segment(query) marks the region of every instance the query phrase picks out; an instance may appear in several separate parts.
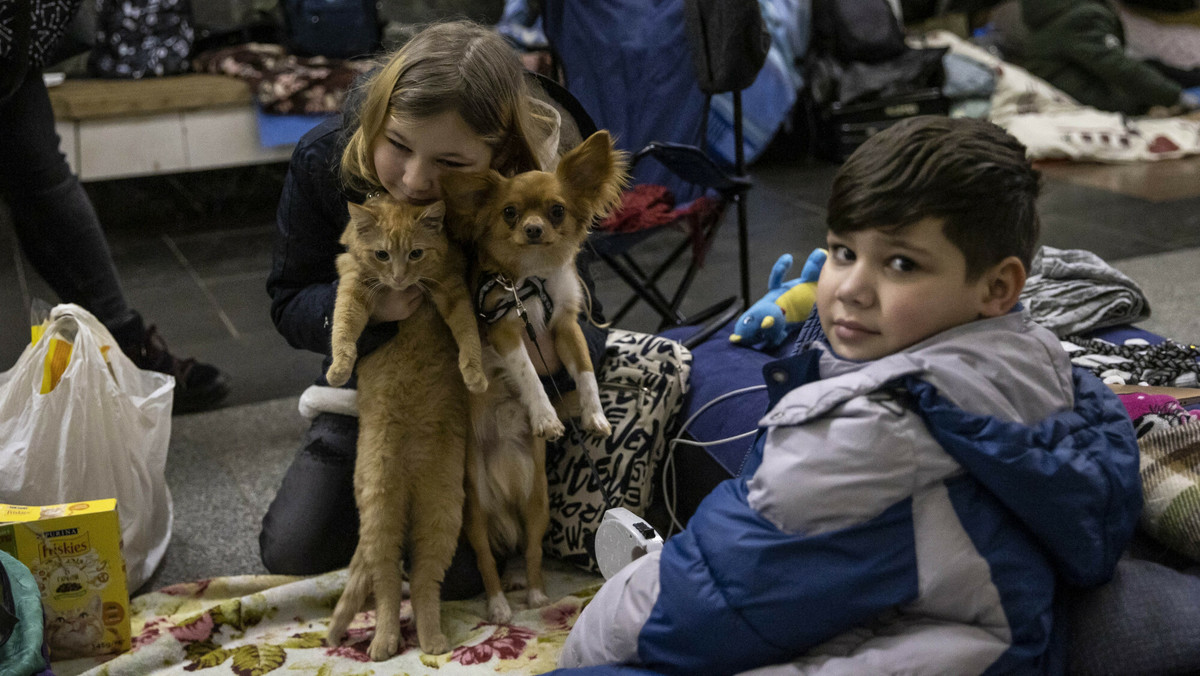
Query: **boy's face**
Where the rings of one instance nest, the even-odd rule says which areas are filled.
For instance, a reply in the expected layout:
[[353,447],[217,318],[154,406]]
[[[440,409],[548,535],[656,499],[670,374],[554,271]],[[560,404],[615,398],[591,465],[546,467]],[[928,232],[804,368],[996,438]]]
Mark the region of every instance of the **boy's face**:
[[889,355],[949,328],[978,319],[990,310],[987,273],[974,282],[966,281],[966,262],[963,253],[944,236],[942,219],[927,218],[910,226],[896,229],[866,229],[841,235],[829,233],[827,237],[829,255],[818,280],[817,301],[822,328],[835,352],[844,358],[860,361],[877,359]]

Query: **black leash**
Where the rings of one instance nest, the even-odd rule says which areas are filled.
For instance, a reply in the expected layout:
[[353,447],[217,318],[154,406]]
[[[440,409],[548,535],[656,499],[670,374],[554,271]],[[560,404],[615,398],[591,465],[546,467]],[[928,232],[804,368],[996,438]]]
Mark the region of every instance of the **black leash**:
[[[545,370],[549,371],[548,364],[540,348],[535,331],[530,321],[520,293],[511,281],[500,275],[493,277],[501,287],[512,295],[512,300],[499,304],[508,308],[514,308],[524,325]],[[606,508],[618,506],[612,493],[601,479],[601,474],[594,460],[586,447],[581,444],[583,454],[593,475],[593,479],[602,494]],[[583,432],[575,426],[573,416],[567,416],[567,423],[582,441]],[[549,380],[559,400],[563,401],[563,396],[552,376]],[[482,299],[484,293],[482,284],[477,298]],[[549,321],[549,310],[546,316],[547,324]],[[502,313],[490,321],[498,320]],[[527,288],[527,284],[523,284],[522,289]],[[485,313],[481,312],[479,316],[483,317]],[[543,303],[547,303],[548,297]],[[488,290],[495,286],[491,285]]]

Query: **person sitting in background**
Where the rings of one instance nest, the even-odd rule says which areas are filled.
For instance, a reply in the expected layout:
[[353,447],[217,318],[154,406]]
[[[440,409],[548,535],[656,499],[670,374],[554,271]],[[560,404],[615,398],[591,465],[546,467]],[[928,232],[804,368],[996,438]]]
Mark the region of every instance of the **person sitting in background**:
[[642,665],[662,674],[734,673],[770,665],[788,665],[778,673],[1059,673],[1066,659],[1055,595],[1066,586],[1092,587],[1109,580],[1137,522],[1142,502],[1135,431],[1119,399],[1092,374],[1074,369],[1054,334],[1038,325],[1017,305],[1041,226],[1035,206],[1040,181],[1019,141],[988,121],[925,116],[907,119],[869,138],[838,170],[828,206],[828,258],[818,280],[816,307],[826,340],[812,341],[802,353],[764,366],[770,405],[740,476],[723,482],[702,502],[685,530],[609,579],[584,609],[565,642],[559,666]]
[[1157,115],[1176,114],[1200,108],[1200,89],[1194,88],[1199,82],[1180,82],[1149,63],[1130,56],[1126,51],[1124,33],[1120,17],[1107,0],[1021,0],[1021,10],[1029,35],[1021,65],[1085,105],[1106,111],[1135,115],[1153,113]]
[[109,328],[120,348],[138,367],[175,376],[174,405],[175,412],[199,411],[217,406],[229,393],[228,378],[217,367],[190,359],[179,359],[171,353],[154,325],[147,327],[142,316],[129,306],[100,223],[90,199],[59,149],[60,141],[42,70],[44,61],[79,6],[79,0],[67,1],[69,11],[61,11],[63,2],[49,3],[34,0],[29,12],[18,12],[5,17],[12,41],[0,45],[0,159],[0,198],[8,205],[17,239],[29,263],[62,301],[79,304]]

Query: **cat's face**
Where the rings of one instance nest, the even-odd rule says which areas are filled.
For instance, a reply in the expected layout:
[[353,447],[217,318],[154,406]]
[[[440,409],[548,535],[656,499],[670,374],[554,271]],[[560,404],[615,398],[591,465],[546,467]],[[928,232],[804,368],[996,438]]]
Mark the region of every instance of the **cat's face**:
[[347,228],[343,243],[367,275],[394,289],[404,289],[435,273],[442,262],[449,245],[443,227],[445,208],[443,201],[424,206],[412,205],[386,195],[369,198],[363,205],[349,204],[351,227]]
[[99,595],[92,595],[88,601],[81,605],[63,609],[45,605],[46,620],[45,627],[47,643],[51,650],[54,659],[91,654],[95,648],[95,644],[103,639],[102,605]]

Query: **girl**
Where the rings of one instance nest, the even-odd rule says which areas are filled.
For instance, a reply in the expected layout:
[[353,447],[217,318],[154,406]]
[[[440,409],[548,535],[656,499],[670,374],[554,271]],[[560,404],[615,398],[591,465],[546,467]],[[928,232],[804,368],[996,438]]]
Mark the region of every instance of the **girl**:
[[[476,24],[463,21],[430,25],[385,61],[352,96],[341,119],[329,119],[302,137],[293,154],[278,212],[279,235],[268,285],[275,325],[291,345],[327,355],[322,374],[329,364],[330,330],[337,280],[334,258],[343,250],[338,241],[348,219],[347,201],[361,202],[369,192],[384,190],[397,198],[421,205],[441,198],[440,178],[448,172],[494,169],[508,175],[535,169],[552,170],[559,154],[560,118],[556,110],[537,97],[515,51],[497,33]],[[345,388],[329,388],[322,377],[301,397],[301,408],[313,421],[263,521],[260,542],[263,563],[272,573],[307,575],[347,566],[357,543],[358,523],[353,487],[357,424],[352,380]],[[386,291],[357,347],[360,358],[394,335],[398,321],[405,321],[424,300],[418,290]],[[442,587],[444,598],[465,598],[482,590],[470,547],[461,544]],[[600,365],[606,333],[587,321],[581,321],[594,363]],[[546,361],[542,376],[565,376],[552,344],[547,340],[537,346]],[[598,305],[593,303],[593,318],[602,321]],[[585,269],[580,276],[592,286]]]

